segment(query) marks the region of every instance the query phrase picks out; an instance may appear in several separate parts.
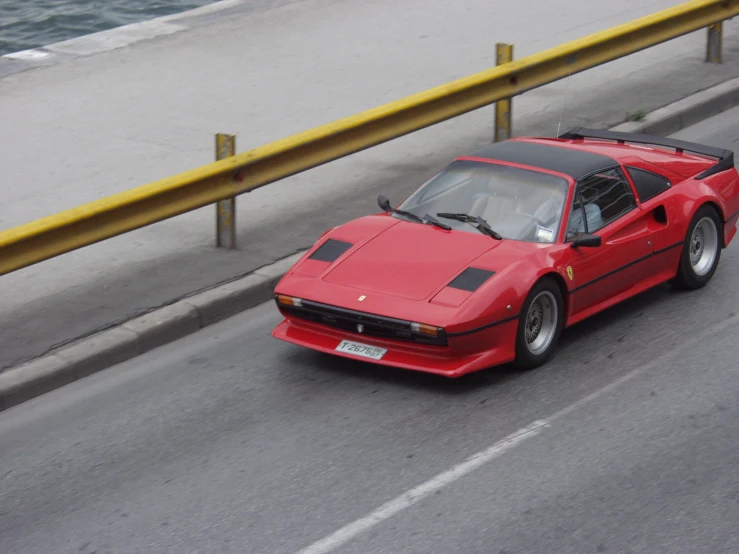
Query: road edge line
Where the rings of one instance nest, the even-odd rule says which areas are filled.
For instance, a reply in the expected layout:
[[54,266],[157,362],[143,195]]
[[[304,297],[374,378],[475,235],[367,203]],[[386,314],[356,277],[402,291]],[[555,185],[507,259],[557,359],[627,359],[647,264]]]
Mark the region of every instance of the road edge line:
[[[240,278],[193,295],[80,340],[67,347],[5,370],[0,375],[0,412],[80,379],[180,339],[270,300],[275,286],[282,277],[307,249],[260,268]],[[660,135],[668,135],[739,105],[739,77],[728,80],[653,111],[639,121],[628,121],[611,128],[611,130]]]

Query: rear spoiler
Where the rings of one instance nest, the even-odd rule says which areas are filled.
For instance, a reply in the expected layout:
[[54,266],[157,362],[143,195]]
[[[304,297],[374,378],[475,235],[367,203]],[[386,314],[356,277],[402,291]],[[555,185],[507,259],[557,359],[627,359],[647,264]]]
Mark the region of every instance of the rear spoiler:
[[714,174],[734,168],[734,153],[730,150],[707,146],[686,141],[649,135],[605,130],[601,130],[578,127],[558,137],[563,139],[572,140],[590,138],[616,141],[621,144],[630,143],[645,144],[673,148],[679,153],[685,151],[719,159],[716,164],[695,177],[699,180]]

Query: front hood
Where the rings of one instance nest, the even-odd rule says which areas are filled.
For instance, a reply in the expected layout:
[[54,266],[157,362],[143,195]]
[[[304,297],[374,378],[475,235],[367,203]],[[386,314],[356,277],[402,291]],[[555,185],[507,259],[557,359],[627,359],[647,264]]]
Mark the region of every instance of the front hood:
[[433,226],[406,222],[400,222],[380,234],[357,249],[340,262],[322,278],[326,282],[359,289],[364,292],[371,292],[413,300],[422,300],[448,282],[481,255],[501,244],[487,235],[458,231],[448,232]]

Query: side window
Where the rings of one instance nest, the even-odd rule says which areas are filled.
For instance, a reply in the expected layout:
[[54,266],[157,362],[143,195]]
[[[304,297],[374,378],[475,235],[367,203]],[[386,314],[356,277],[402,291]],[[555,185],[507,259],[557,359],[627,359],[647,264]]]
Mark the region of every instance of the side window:
[[640,168],[626,167],[634,183],[636,190],[641,202],[645,202],[650,199],[664,192],[670,188],[671,184],[669,179],[646,170]]
[[585,232],[585,221],[583,216],[584,210],[581,197],[578,189],[576,187],[568,222],[567,231],[565,240],[568,241],[573,240],[579,235]]
[[635,208],[636,202],[630,186],[619,167],[588,176],[578,182],[577,189],[580,195],[576,195],[575,202],[568,224],[568,239],[584,232],[593,233]]

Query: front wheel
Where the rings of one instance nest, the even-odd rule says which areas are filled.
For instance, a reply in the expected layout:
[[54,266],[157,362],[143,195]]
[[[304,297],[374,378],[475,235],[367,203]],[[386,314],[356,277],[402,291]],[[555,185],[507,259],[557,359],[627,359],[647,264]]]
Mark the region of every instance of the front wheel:
[[685,238],[677,275],[672,283],[679,288],[686,289],[697,289],[706,285],[716,270],[719,262],[721,251],[721,222],[718,214],[715,209],[707,204],[698,209],[690,224]]
[[529,293],[520,313],[516,345],[516,358],[514,363],[517,367],[528,369],[542,365],[549,359],[555,348],[562,330],[564,310],[562,294],[556,282],[551,277],[545,277],[534,286]]

